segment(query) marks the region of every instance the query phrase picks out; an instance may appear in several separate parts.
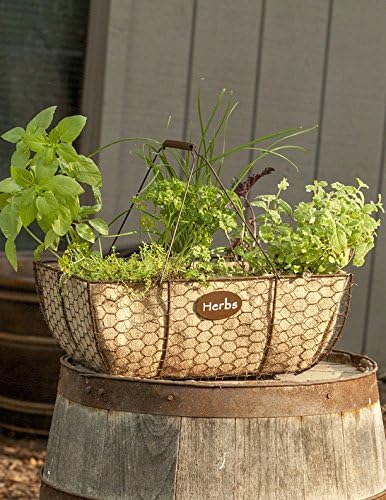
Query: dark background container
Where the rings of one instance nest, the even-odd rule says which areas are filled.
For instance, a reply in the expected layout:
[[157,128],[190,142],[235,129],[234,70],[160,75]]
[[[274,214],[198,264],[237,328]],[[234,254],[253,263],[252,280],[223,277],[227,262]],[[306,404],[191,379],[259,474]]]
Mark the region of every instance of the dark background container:
[[32,268],[33,256],[28,253],[24,253],[19,260],[19,270],[17,274],[12,270],[6,260],[4,254],[0,254],[0,426],[14,430],[42,434],[48,434],[55,400],[56,390],[59,374],[59,359],[61,352],[56,342],[51,336],[40,311]]

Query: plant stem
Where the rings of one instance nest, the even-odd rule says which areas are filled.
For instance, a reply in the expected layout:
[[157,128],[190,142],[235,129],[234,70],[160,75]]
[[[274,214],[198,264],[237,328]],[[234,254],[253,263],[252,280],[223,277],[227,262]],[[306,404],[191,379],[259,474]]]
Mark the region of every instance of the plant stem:
[[[24,227],[24,228],[29,235],[40,245],[43,245],[43,243],[28,227]],[[47,250],[51,252],[55,257],[59,259],[60,257],[55,251],[50,248],[47,248]]]
[[114,145],[117,144],[124,142],[128,142],[137,140],[144,141],[148,141],[153,142],[157,144],[161,144],[159,142],[153,139],[139,137],[135,137],[133,138],[126,138],[115,141],[101,147],[89,154],[88,157],[91,158],[97,154]]

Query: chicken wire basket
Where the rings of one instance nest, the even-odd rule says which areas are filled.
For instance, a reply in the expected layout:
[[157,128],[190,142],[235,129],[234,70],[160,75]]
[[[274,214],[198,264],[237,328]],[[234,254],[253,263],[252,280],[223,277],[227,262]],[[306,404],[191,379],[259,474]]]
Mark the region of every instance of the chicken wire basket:
[[351,294],[352,274],[293,276],[265,276],[246,278],[210,279],[206,286],[194,281],[166,281],[141,294],[140,287],[116,282],[93,282],[74,277],[64,280],[56,264],[35,263],[35,273],[42,310],[52,333],[66,353],[86,367],[108,374],[129,377],[152,378],[196,378],[200,379],[232,377],[237,378],[271,376],[276,374],[301,372],[313,366],[332,349],[342,330],[347,316]]
[[[64,279],[58,267],[52,264],[35,263],[35,273],[42,310],[51,331],[67,354],[89,368],[113,375],[144,378],[185,378],[260,377],[286,373],[298,373],[311,367],[330,351],[342,331],[347,315],[351,295],[352,275],[345,273],[323,275],[279,276],[249,225],[245,225],[248,230],[271,267],[273,275],[236,278],[209,279],[205,285],[196,281],[166,280],[161,276],[159,282],[146,291],[138,285],[116,282],[94,282],[74,277]],[[189,186],[192,180],[197,156],[205,162],[239,217],[245,220],[210,162],[197,151],[194,144],[178,141],[166,140],[155,155],[155,159],[165,147],[183,149],[193,156],[180,209],[168,249],[165,265],[170,257]],[[118,231],[120,233],[133,207],[132,203]],[[149,168],[139,188],[140,192],[149,175]]]

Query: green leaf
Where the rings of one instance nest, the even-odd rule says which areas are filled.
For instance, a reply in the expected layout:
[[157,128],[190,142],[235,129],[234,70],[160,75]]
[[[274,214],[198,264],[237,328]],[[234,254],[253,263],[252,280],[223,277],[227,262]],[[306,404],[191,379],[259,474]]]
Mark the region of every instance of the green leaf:
[[91,186],[98,187],[102,186],[102,177],[100,172],[96,164],[90,159],[80,154],[78,161],[73,165],[73,170],[75,178],[80,182],[82,182]]
[[273,236],[272,228],[270,226],[266,225],[262,225],[260,228],[260,235],[262,240],[267,243],[270,241]]
[[57,217],[59,209],[59,204],[53,193],[49,192],[45,192],[42,196],[37,197],[36,204],[39,214],[42,219],[46,219],[49,225]]
[[48,135],[49,140],[51,143],[52,144],[56,145],[58,144],[60,139],[59,136],[58,132],[55,127],[54,129],[52,129]]
[[71,144],[66,143],[62,143],[58,146],[58,150],[57,150],[59,155],[64,161],[69,162],[73,162],[77,161],[79,157],[78,154],[75,149]]
[[286,191],[289,186],[289,184],[286,178],[284,176],[278,185],[278,189],[282,191]]
[[22,187],[25,188],[29,187],[34,184],[34,178],[33,173],[23,168],[17,168],[12,166],[11,169],[11,174],[12,178],[16,183],[17,184]]
[[16,246],[13,238],[8,238],[5,244],[5,254],[13,269],[16,271],[18,270],[18,266],[16,252]]
[[101,205],[102,203],[101,191],[98,187],[92,186],[92,189],[94,197],[97,203],[97,205]]
[[51,145],[49,145],[45,147],[41,154],[43,159],[46,163],[50,163],[53,161],[57,161],[56,158],[56,147]]
[[83,223],[78,223],[75,227],[77,233],[80,237],[89,242],[94,243],[95,241],[95,237],[94,233],[91,228],[87,224]]
[[41,159],[36,163],[35,168],[36,178],[38,182],[40,184],[45,180],[54,176],[57,171],[58,167],[58,162],[55,158],[53,161],[49,162],[45,162],[45,161]]
[[47,249],[51,247],[52,248],[56,250],[58,245],[59,239],[57,234],[52,229],[48,231],[45,237],[44,244],[44,248]]
[[80,206],[79,199],[77,196],[65,196],[60,198],[60,203],[64,206],[65,206],[70,210],[71,214],[72,220],[74,220],[78,218],[80,210]]
[[90,215],[92,215],[98,213],[101,209],[102,208],[101,204],[95,204],[97,205],[89,206],[83,206],[80,208],[80,212],[79,212],[81,217],[87,217]]
[[41,255],[45,249],[44,247],[44,243],[42,243],[38,245],[34,251],[34,258],[35,260],[39,260]]
[[104,237],[108,238],[123,237],[135,234],[139,234],[138,233],[137,231],[128,231],[130,232],[121,233],[117,234],[103,235]]
[[4,133],[1,137],[2,138],[6,141],[12,143],[16,143],[20,141],[23,137],[25,133],[24,129],[20,127],[16,127]]
[[22,227],[22,222],[18,214],[17,207],[14,205],[7,204],[2,210],[0,214],[0,228],[6,238],[11,238],[15,239],[19,233]]
[[12,197],[12,194],[10,193],[1,193],[0,196],[0,210],[1,210],[8,204],[8,200]]
[[5,179],[0,182],[0,192],[5,193],[14,193],[21,190],[20,186],[16,184],[14,180],[10,177]]
[[72,221],[71,214],[70,210],[67,208],[59,205],[59,209],[58,216],[53,223],[52,228],[57,235],[59,236],[63,236],[67,233],[71,226]]
[[79,136],[83,129],[86,123],[86,117],[79,115],[74,116],[66,117],[61,120],[56,127],[57,132],[61,141],[67,143],[71,143]]
[[51,190],[55,193],[62,195],[76,196],[83,193],[84,190],[77,181],[72,178],[61,175],[57,175],[41,184],[43,188]]
[[99,218],[89,219],[89,224],[97,230],[100,234],[104,235],[108,235],[109,231],[109,229],[108,225],[103,219]]
[[359,188],[362,188],[369,189],[369,186],[362,181],[361,179],[357,178],[356,178]]
[[11,165],[12,165],[18,168],[25,168],[28,164],[30,156],[30,152],[28,148],[23,142],[17,144],[17,147],[11,158]]
[[48,144],[48,142],[46,136],[42,134],[34,133],[36,134],[26,134],[23,139],[24,144],[32,151],[38,153],[42,152]]
[[255,200],[250,202],[251,205],[254,206],[265,209],[267,208],[267,202],[263,200],[257,199]]
[[278,199],[277,201],[280,208],[289,216],[292,214],[292,209],[290,205],[285,201],[282,199]]
[[33,188],[24,191],[20,197],[19,206],[19,215],[22,221],[24,227],[28,227],[35,219],[37,214],[36,201],[36,193]]
[[26,130],[28,134],[33,134],[40,128],[45,130],[51,125],[55,111],[56,111],[57,106],[53,106],[43,110],[36,115],[28,124]]

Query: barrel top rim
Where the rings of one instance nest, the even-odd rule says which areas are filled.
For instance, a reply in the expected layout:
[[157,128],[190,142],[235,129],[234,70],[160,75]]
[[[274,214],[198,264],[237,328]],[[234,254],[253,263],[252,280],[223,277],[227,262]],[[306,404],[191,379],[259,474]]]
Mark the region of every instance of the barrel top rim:
[[[62,366],[58,387],[58,395],[87,407],[136,413],[205,418],[264,418],[268,417],[317,415],[355,410],[377,403],[379,399],[376,375],[376,363],[364,356],[334,351],[329,357],[332,368],[336,364],[338,378],[330,377],[324,380],[293,382],[272,380],[266,381],[252,380],[230,381],[208,381],[141,379],[126,378],[100,374],[74,364],[67,356],[61,359]],[[349,365],[357,367],[358,373],[349,370],[345,373],[338,369]]]
[[293,381],[289,380],[267,379],[255,379],[255,378],[232,380],[228,379],[208,380],[180,379],[163,379],[124,377],[96,372],[83,366],[69,356],[61,356],[60,361],[61,365],[65,368],[87,378],[106,379],[122,383],[127,382],[133,382],[141,384],[168,386],[179,386],[199,388],[219,388],[223,389],[232,388],[241,388],[246,387],[251,388],[256,387],[260,388],[265,387],[295,387],[304,386],[327,385],[333,383],[340,383],[365,377],[376,374],[378,367],[376,362],[368,356],[360,354],[355,354],[350,352],[334,350],[330,353],[326,359],[333,357],[336,361],[340,360],[342,364],[347,364],[356,368],[357,372],[347,377],[343,377],[338,379],[326,378],[328,379],[303,380]]

